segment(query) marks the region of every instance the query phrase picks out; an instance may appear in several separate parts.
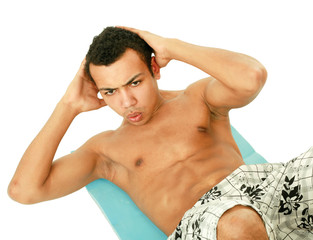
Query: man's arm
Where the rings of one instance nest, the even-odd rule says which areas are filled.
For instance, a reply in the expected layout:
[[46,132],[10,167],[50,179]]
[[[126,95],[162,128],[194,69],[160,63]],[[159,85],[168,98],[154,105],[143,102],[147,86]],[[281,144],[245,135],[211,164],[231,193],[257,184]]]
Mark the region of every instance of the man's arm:
[[96,166],[98,157],[96,153],[92,151],[88,142],[74,153],[64,157],[54,162],[53,159],[59,144],[73,120],[79,113],[99,108],[105,105],[104,101],[97,98],[97,88],[88,80],[84,71],[84,61],[65,94],[56,107],[48,121],[26,150],[20,162],[9,186],[8,191],[11,198],[19,202],[28,204],[47,200],[63,196],[72,192],[80,188],[97,177]]
[[267,73],[263,65],[253,58],[243,54],[221,49],[198,46],[182,42],[178,40],[173,40],[175,47],[171,48],[173,52],[172,55],[174,59],[182,61],[192,65],[202,70],[212,76],[203,80],[205,86],[203,96],[211,111],[217,114],[223,115],[227,115],[228,111],[233,108],[238,108],[246,105],[252,101],[258,94],[264,85],[267,77]]
[[214,48],[198,46],[181,41],[177,39],[170,39],[161,37],[146,31],[130,28],[125,28],[136,33],[141,37],[155,50],[156,60],[160,67],[164,67],[173,59],[192,65],[200,69],[210,75],[211,77],[204,80],[207,84],[199,84],[199,86],[204,86],[203,97],[210,107],[211,111],[225,115],[232,108],[242,107],[250,102],[255,98],[262,88],[267,78],[267,73],[264,67],[256,60],[246,55],[226,50]]

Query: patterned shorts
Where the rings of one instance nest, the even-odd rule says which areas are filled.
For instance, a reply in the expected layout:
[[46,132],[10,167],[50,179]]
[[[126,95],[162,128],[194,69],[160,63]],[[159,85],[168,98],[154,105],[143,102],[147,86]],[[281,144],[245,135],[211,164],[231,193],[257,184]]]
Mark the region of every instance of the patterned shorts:
[[250,206],[260,215],[264,222],[270,240],[274,239],[295,240],[313,239],[313,146],[308,151],[286,163],[244,165],[240,167],[201,197],[195,205],[189,210],[185,214],[174,232],[169,236],[168,240],[215,240],[218,221],[224,212],[237,205]]

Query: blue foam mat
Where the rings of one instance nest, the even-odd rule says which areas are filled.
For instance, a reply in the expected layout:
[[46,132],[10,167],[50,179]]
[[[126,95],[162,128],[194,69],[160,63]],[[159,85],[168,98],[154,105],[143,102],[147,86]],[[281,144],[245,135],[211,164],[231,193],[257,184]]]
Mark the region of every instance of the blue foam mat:
[[[112,183],[104,179],[99,179],[85,186],[89,193],[110,223],[120,240],[160,240],[167,239],[167,236],[150,221],[138,208],[126,193],[121,189]],[[267,161],[259,154],[251,146],[239,133],[236,129],[232,127],[232,133],[246,164],[266,163]]]

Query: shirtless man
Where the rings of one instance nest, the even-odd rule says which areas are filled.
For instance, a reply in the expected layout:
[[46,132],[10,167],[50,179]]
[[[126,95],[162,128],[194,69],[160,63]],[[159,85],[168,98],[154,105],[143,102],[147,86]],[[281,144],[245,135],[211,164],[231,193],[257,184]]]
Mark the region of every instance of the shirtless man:
[[[115,60],[106,64],[94,63],[88,51],[87,60],[83,61],[75,77],[44,127],[29,146],[21,160],[9,186],[9,196],[20,203],[30,204],[58,198],[71,193],[100,178],[108,179],[126,191],[142,211],[167,235],[171,235],[187,210],[191,208],[204,194],[244,163],[238,148],[232,136],[228,114],[231,109],[244,106],[252,101],[261,90],[266,80],[267,74],[265,68],[257,61],[249,56],[225,50],[193,45],[176,39],[164,38],[148,32],[135,29],[107,28],[101,35],[118,35],[125,36],[138,34],[154,50],[155,56],[151,58],[150,66],[143,55],[129,46]],[[124,118],[121,125],[117,130],[103,132],[91,138],[73,153],[53,161],[55,153],[60,142],[74,118],[83,112],[98,109],[107,105]],[[217,239],[232,239],[236,236],[240,239],[268,239],[265,227],[260,217],[251,207],[236,206],[224,213],[217,226]],[[183,91],[162,91],[158,89],[157,81],[160,77],[160,68],[164,67],[172,60],[178,60],[199,68],[210,76],[192,84]],[[103,99],[96,97],[99,90]]]

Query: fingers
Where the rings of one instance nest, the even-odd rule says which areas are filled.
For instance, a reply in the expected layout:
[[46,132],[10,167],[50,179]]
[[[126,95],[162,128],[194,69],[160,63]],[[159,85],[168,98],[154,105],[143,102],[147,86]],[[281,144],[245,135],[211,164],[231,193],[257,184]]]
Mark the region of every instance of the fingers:
[[81,63],[77,73],[76,75],[83,79],[90,81],[90,78],[85,70],[86,58],[85,56]]
[[82,62],[81,61],[80,69],[84,69],[86,61],[86,57],[85,56]]
[[133,32],[134,32],[138,34],[139,30],[134,28],[123,26],[117,26],[115,27],[119,28]]
[[137,34],[138,35],[143,38],[143,36],[146,32],[147,33],[149,32],[145,31],[134,28],[123,26],[117,26],[115,27],[130,31]]
[[100,106],[103,107],[107,105],[103,99],[99,99]]

